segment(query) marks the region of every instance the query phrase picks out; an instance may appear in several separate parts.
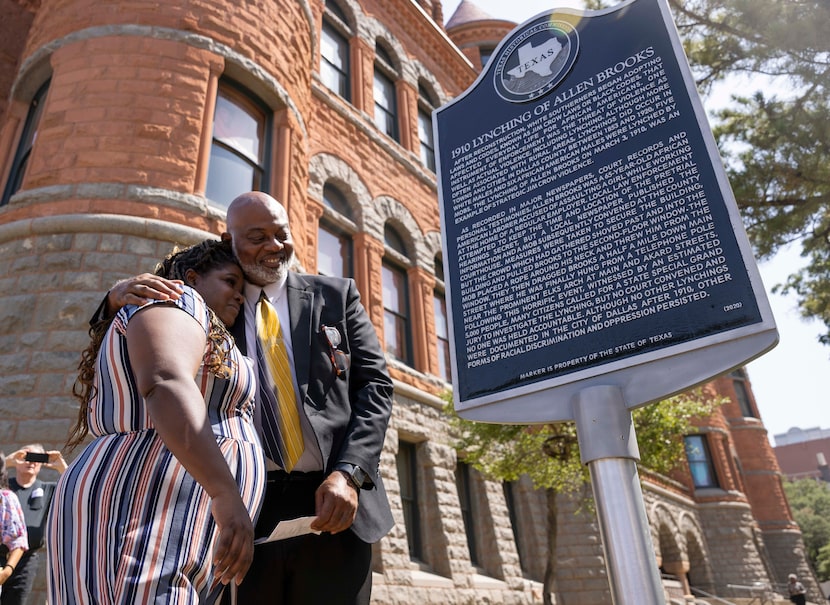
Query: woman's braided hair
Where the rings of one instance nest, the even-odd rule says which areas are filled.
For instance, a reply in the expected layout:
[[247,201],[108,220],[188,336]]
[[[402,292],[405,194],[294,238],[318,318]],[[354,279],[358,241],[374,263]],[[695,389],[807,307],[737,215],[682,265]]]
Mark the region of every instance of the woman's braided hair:
[[[154,274],[172,280],[180,280],[187,283],[185,276],[190,269],[201,275],[228,264],[238,264],[229,241],[206,240],[198,244],[182,249],[176,248],[155,267]],[[80,402],[77,421],[71,430],[66,445],[70,452],[88,435],[87,415],[89,401],[95,394],[95,364],[100,347],[112,321],[111,317],[94,323],[89,329],[90,343],[82,353],[78,376],[73,386],[73,394]],[[208,308],[210,323],[207,353],[204,363],[205,370],[221,377],[228,377],[233,371],[228,355],[233,345],[233,338],[223,323],[215,314],[212,309]]]

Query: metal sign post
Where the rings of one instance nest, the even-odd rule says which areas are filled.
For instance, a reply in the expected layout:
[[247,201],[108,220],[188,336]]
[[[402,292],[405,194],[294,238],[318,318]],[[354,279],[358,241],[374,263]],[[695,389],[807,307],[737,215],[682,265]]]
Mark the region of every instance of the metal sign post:
[[636,465],[639,455],[631,414],[625,405],[620,388],[612,386],[594,386],[579,392],[574,398],[574,413],[582,461],[589,468],[613,603],[617,605],[664,605],[665,597],[651,539]]

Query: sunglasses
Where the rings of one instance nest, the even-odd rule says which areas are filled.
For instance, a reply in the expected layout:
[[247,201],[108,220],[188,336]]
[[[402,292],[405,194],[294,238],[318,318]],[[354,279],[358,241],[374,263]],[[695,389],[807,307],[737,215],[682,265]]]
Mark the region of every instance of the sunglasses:
[[338,378],[345,373],[349,368],[350,364],[349,358],[345,354],[345,353],[337,348],[341,343],[341,337],[339,332],[336,328],[323,325],[320,330],[325,334],[329,347],[329,356]]

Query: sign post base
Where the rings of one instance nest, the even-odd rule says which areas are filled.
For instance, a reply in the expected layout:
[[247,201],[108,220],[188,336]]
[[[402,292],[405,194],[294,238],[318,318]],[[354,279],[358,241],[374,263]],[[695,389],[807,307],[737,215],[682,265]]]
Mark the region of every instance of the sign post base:
[[665,595],[661,581],[644,506],[644,502],[636,466],[639,455],[631,413],[626,407],[620,388],[612,386],[595,386],[580,391],[573,399],[578,441],[582,460],[589,468],[611,592],[614,605],[665,605]]

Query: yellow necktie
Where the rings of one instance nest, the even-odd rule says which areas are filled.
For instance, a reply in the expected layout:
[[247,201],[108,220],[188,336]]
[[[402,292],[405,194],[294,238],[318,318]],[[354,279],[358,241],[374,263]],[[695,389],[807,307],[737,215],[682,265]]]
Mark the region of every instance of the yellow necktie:
[[274,383],[278,408],[278,416],[279,434],[277,439],[281,457],[281,463],[285,471],[290,472],[303,453],[304,443],[291,375],[290,365],[277,312],[267,299],[263,291],[257,306],[256,321],[257,334],[262,344],[263,358]]

